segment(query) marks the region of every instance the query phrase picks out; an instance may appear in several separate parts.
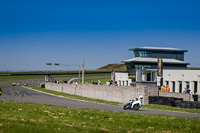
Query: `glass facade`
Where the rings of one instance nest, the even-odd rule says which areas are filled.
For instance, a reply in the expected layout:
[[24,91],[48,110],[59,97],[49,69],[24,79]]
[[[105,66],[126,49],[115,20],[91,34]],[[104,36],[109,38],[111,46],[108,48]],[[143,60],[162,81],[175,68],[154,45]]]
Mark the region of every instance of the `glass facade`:
[[150,65],[135,65],[136,70],[145,70],[151,67]]
[[[130,75],[136,75],[136,81],[156,81],[156,76],[157,70],[156,72],[154,71],[158,69],[156,69],[156,65],[152,64],[146,65],[148,64],[146,64],[130,63],[128,64],[126,64],[129,76]],[[155,69],[155,70],[151,71],[150,69]]]
[[135,57],[151,57],[152,55],[152,51],[134,51]]

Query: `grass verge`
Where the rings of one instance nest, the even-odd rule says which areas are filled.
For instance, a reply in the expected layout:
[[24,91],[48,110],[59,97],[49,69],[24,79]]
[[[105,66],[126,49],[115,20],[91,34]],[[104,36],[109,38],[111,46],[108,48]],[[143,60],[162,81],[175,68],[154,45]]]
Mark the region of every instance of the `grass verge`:
[[179,108],[167,106],[161,105],[151,104],[146,105],[142,106],[143,109],[147,109],[160,110],[168,111],[179,112],[184,112],[195,113],[199,113],[200,115],[200,109],[189,109]]
[[12,83],[0,83],[0,86],[12,86]]
[[74,133],[79,132],[86,133],[90,132],[95,133],[103,132],[118,133],[126,132],[130,133],[139,132],[156,132],[169,133],[173,132],[180,133],[199,132],[200,126],[199,122],[200,120],[199,118],[190,118],[174,117],[159,115],[155,115],[137,114],[117,112],[107,111],[103,111],[92,109],[84,109],[64,107],[37,104],[16,102],[0,100],[0,132],[6,133],[11,132],[19,133],[17,132],[32,133],[38,132],[49,133],[67,133],[65,132]]
[[[44,79],[45,77],[45,75],[13,75],[11,76],[0,76],[0,81],[5,81],[20,80],[35,79]],[[71,78],[80,76],[77,74],[70,74],[68,75],[51,75],[55,78],[66,78],[68,79]],[[97,77],[105,76],[109,76],[112,74],[106,73],[102,73],[100,74],[85,74],[85,78],[90,77],[95,77],[99,76]]]
[[45,76],[43,75],[24,75],[20,76],[0,76],[0,81],[8,81],[17,80],[21,80],[34,79],[44,79]]

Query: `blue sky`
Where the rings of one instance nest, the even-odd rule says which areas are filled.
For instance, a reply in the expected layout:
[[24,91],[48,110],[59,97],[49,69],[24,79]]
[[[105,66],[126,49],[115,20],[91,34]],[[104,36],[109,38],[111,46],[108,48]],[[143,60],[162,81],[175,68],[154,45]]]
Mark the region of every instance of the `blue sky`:
[[191,63],[191,67],[200,67],[200,13],[200,0],[139,0],[89,0],[80,1],[76,0],[71,1],[65,0],[22,0],[0,0],[0,56],[0,71],[11,70],[77,70],[77,68],[66,66],[46,66],[45,62],[57,62],[61,64],[78,64],[82,63],[82,59],[85,58],[85,69],[95,69],[110,63],[119,63],[124,60],[134,57],[132,52],[127,50],[131,48],[147,46],[160,47],[171,47],[189,50],[185,55],[185,61]]

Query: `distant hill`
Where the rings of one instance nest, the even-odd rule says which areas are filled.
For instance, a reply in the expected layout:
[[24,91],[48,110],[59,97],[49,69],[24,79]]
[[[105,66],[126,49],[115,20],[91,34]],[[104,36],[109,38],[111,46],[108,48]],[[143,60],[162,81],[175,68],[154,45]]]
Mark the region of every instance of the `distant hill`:
[[[104,66],[97,69],[95,70],[102,71],[102,70],[105,71],[111,71],[113,70],[118,71],[127,71],[126,65],[124,64],[108,64]],[[190,67],[186,68],[192,70],[200,70],[200,68]]]
[[106,65],[95,70],[109,70],[122,71],[127,71],[126,65],[124,64],[110,64]]
[[189,67],[186,69],[195,70],[200,70],[200,68],[198,67]]

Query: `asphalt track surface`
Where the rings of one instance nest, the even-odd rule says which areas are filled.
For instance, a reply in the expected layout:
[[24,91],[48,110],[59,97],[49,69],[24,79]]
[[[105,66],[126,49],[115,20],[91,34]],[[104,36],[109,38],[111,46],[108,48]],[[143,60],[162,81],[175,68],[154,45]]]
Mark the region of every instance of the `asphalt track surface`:
[[88,102],[84,101],[67,98],[46,93],[38,91],[28,88],[17,86],[7,86],[5,87],[1,87],[2,89],[2,94],[0,97],[1,100],[5,100],[23,102],[27,102],[40,104],[44,104],[60,106],[66,106],[76,108],[86,108],[103,110],[110,111],[114,111],[131,113],[148,114],[161,115],[174,116],[185,117],[200,118],[200,114],[194,113],[187,113],[177,112],[163,111],[155,110],[139,109],[138,111],[128,110],[123,110],[123,108],[118,106],[109,105],[97,103]]

